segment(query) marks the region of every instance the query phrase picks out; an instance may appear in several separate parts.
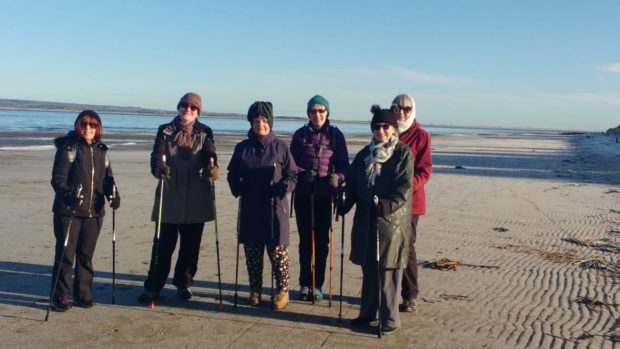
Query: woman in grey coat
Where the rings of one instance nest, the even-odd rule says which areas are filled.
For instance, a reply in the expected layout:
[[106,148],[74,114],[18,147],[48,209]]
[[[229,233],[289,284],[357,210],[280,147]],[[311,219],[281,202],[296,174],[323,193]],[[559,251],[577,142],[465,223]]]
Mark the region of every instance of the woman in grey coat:
[[[346,186],[346,202],[339,207],[340,215],[347,212],[356,204],[351,237],[351,250],[350,259],[353,263],[362,267],[363,277],[360,312],[358,318],[351,320],[352,327],[368,325],[377,317],[379,291],[381,299],[381,308],[379,312],[379,319],[383,334],[392,334],[400,328],[399,305],[399,298],[403,269],[407,266],[410,231],[411,183],[413,164],[412,156],[408,147],[399,141],[397,135],[397,115],[392,111],[373,105],[371,127],[373,131],[373,137],[370,143],[357,154],[351,166]],[[377,236],[379,236],[379,262],[377,262]],[[379,200],[375,204],[375,197]]]
[[158,241],[154,241],[151,262],[143,293],[138,300],[149,303],[158,298],[170,271],[172,255],[180,236],[180,247],[174,273],[173,283],[177,288],[177,296],[188,301],[192,296],[191,288],[197,269],[199,252],[204,223],[214,219],[213,196],[212,181],[218,179],[218,169],[212,129],[197,120],[202,108],[201,97],[197,94],[190,92],[182,97],[177,105],[178,115],[169,123],[159,127],[151,155],[151,173],[159,179],[151,220],[158,221],[161,186],[163,184],[163,198],[162,202],[160,236]]

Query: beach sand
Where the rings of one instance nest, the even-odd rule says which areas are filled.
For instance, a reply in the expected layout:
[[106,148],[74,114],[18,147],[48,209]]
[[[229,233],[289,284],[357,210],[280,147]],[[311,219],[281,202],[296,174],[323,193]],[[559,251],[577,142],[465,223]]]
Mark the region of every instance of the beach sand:
[[[116,215],[116,304],[112,305],[112,215],[108,212],[93,261],[96,272],[94,291],[96,305],[90,309],[75,308],[66,313],[51,312],[48,323],[44,321],[50,284],[53,254],[51,169],[54,150],[0,150],[0,331],[2,348],[124,347],[331,348],[530,348],[579,347],[613,348],[620,337],[618,258],[620,247],[620,146],[611,137],[587,134],[546,136],[446,136],[433,138],[434,173],[427,187],[427,215],[421,217],[416,245],[420,266],[420,310],[416,315],[402,314],[402,328],[396,334],[377,339],[373,329],[351,329],[347,321],[358,316],[362,269],[347,261],[352,213],[346,216],[343,315],[343,326],[339,326],[341,222],[335,224],[333,254],[333,301],[330,309],[327,299],[314,305],[297,301],[298,279],[297,233],[294,217],[291,221],[291,303],[285,310],[274,312],[269,309],[269,268],[265,267],[263,305],[257,309],[247,306],[248,287],[243,251],[239,266],[240,306],[233,308],[235,269],[237,202],[230,193],[225,180],[225,170],[234,144],[243,137],[217,137],[222,177],[216,184],[224,310],[219,310],[214,224],[208,222],[204,232],[194,297],[189,303],[177,299],[170,281],[163,292],[164,299],[152,310],[136,302],[148,268],[154,225],[149,221],[156,183],[148,168],[150,145],[127,146],[112,144],[110,155],[123,203]],[[426,266],[442,258],[460,259],[456,270],[437,270]],[[361,138],[348,143],[353,156],[368,140]]]

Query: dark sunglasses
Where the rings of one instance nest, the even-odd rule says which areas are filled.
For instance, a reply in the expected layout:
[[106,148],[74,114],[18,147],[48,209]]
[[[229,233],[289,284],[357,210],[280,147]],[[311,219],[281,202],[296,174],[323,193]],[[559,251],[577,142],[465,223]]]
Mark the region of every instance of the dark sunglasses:
[[322,114],[326,112],[328,110],[324,109],[310,109],[309,112],[310,114],[314,114],[318,113]]
[[78,125],[81,129],[86,129],[89,125],[91,129],[95,129],[98,127],[98,123],[93,121],[89,122],[85,121],[80,121]]
[[412,107],[406,107],[398,105],[398,109],[403,111],[407,113],[411,111],[412,109]]
[[197,111],[198,109],[198,107],[184,103],[185,104],[181,104],[181,108],[188,109],[190,109],[192,111]]
[[376,124],[372,126],[372,130],[377,130],[381,128],[385,131],[389,130],[389,129],[391,125],[387,124]]

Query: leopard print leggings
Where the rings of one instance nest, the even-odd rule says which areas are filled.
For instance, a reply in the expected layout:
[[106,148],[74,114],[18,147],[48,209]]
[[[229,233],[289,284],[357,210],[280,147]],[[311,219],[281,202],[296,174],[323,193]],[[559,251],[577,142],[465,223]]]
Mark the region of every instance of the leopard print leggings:
[[272,264],[277,286],[277,290],[288,292],[290,279],[289,266],[290,261],[287,247],[282,245],[258,243],[245,243],[244,248],[246,259],[246,264],[248,271],[250,286],[253,289],[262,289],[263,279],[263,259],[265,248]]

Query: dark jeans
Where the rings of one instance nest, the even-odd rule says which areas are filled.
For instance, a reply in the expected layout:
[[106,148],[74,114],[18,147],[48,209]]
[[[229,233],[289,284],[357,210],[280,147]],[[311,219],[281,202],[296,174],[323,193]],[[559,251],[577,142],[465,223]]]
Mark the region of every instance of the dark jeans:
[[[321,288],[325,280],[326,261],[329,253],[329,249],[330,231],[332,219],[332,197],[328,195],[314,195],[314,212],[315,262],[315,284],[317,288]],[[300,272],[299,284],[302,286],[312,287],[312,271],[311,260],[312,250],[311,243],[312,239],[311,204],[311,195],[295,193],[295,200],[294,204],[295,208],[296,218],[300,241],[299,246]]]
[[412,215],[411,224],[411,235],[409,247],[409,254],[407,267],[403,273],[401,296],[402,296],[403,300],[415,299],[418,295],[418,274],[417,259],[415,247],[418,220],[420,216],[418,215]]
[[[147,278],[144,283],[145,289],[152,292],[159,293],[164,286],[169,273],[170,272],[172,255],[175,249],[178,236],[180,236],[180,246],[174,273],[173,284],[180,289],[185,289],[191,287],[197,270],[199,252],[204,223],[190,224],[174,224],[162,223],[160,234],[159,243],[155,243],[155,238],[153,246],[151,262]],[[157,266],[155,266],[155,256],[157,253]]]
[[[56,289],[54,293],[56,298],[69,294],[73,282],[73,299],[77,301],[88,301],[92,300],[92,286],[94,275],[94,271],[92,263],[92,259],[102,224],[103,218],[99,217],[86,218],[80,217],[74,217],[71,223],[69,238],[62,261],[60,259],[64,246],[64,242],[71,216],[63,216],[55,214],[53,217],[54,234],[56,239],[52,283],[54,282],[54,277],[60,267],[59,280]],[[75,260],[75,268],[73,280],[72,279],[71,270]]]

